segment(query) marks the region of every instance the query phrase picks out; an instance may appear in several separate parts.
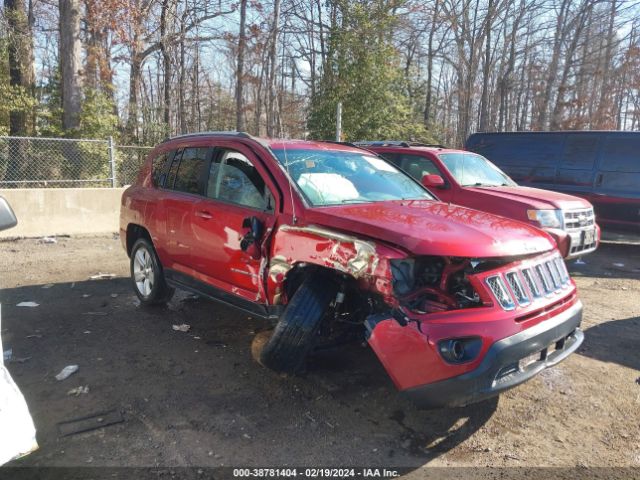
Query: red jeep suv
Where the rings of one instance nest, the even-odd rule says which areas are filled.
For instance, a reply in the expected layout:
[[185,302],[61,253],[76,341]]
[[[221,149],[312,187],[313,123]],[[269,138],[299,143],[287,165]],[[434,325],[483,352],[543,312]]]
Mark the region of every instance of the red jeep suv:
[[333,143],[258,139],[243,133],[214,132],[180,136],[163,142],[151,152],[134,185],[123,193],[121,210],[121,240],[130,258],[132,284],[143,305],[168,302],[175,287],[186,289],[272,321],[274,327],[267,336],[257,336],[251,348],[259,363],[277,371],[294,373],[304,368],[305,359],[319,342],[345,340],[355,334],[368,341],[398,388],[424,407],[463,405],[489,397],[523,382],[567,357],[582,343],[582,305],[553,239],[546,233],[525,223],[438,201],[422,185],[389,162],[363,149]]
[[586,199],[552,191],[520,186],[488,160],[476,153],[446,148],[442,146],[398,141],[375,141],[371,142],[357,142],[356,145],[366,148],[386,158],[421,182],[442,200],[529,223],[545,230],[554,238],[563,257],[569,259],[591,253],[597,248],[600,237],[600,229],[595,220],[593,207]]

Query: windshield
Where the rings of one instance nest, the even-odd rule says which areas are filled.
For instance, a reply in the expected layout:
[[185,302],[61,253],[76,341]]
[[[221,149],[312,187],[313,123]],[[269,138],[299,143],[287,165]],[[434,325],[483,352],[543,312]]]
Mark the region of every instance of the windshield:
[[517,186],[517,184],[496,166],[480,155],[469,153],[443,153],[438,156],[461,186]]
[[383,159],[364,153],[334,150],[300,149],[274,149],[274,153],[312,206],[322,206],[352,203],[366,203],[393,200],[435,199],[429,193],[411,178]]

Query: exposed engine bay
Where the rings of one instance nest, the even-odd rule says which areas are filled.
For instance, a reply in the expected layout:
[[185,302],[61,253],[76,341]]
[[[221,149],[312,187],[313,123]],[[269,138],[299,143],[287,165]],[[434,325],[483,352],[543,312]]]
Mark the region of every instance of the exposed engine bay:
[[482,301],[469,280],[468,275],[474,274],[501,266],[511,260],[476,259],[448,257],[424,256],[391,261],[391,268],[393,276],[393,288],[401,306],[420,314],[477,307],[482,306]]

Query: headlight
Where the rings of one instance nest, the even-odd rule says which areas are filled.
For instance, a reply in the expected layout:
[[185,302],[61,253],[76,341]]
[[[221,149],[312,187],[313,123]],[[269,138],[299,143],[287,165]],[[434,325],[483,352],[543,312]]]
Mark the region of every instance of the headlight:
[[529,220],[538,222],[541,227],[558,228],[563,228],[563,219],[562,210],[527,210],[527,215]]

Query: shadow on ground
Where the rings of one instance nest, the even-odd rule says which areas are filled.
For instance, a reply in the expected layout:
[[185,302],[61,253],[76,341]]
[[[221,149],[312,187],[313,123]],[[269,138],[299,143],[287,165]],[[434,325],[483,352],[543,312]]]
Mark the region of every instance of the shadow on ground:
[[[498,406],[497,398],[464,408],[422,411],[400,398],[374,354],[367,348],[355,344],[315,358],[307,374],[301,377],[282,377],[264,369],[251,360],[250,345],[254,333],[266,327],[263,321],[191,295],[178,294],[166,308],[141,309],[127,279],[119,279],[21,287],[1,291],[4,348],[12,348],[15,356],[27,360],[9,364],[9,369],[25,395],[37,427],[40,450],[12,465],[37,466],[272,466],[295,465],[334,466],[339,465],[390,466],[414,469],[465,441],[487,422]],[[112,408],[122,410],[125,423],[62,438],[56,424]],[[70,363],[79,365],[79,372],[60,383],[53,376]],[[77,396],[67,395],[71,388],[87,385],[90,393]],[[40,303],[35,309],[15,306],[24,300]],[[172,325],[189,324],[188,332],[174,331]]]
[[632,279],[640,279],[640,246],[632,244],[602,243],[596,251],[581,258],[567,261],[567,266],[571,275],[575,277],[609,278]]
[[640,345],[640,317],[632,317],[625,319],[611,321],[593,326],[585,331],[585,341],[579,351],[582,355],[605,362],[616,363],[640,371],[640,354],[638,350]]

